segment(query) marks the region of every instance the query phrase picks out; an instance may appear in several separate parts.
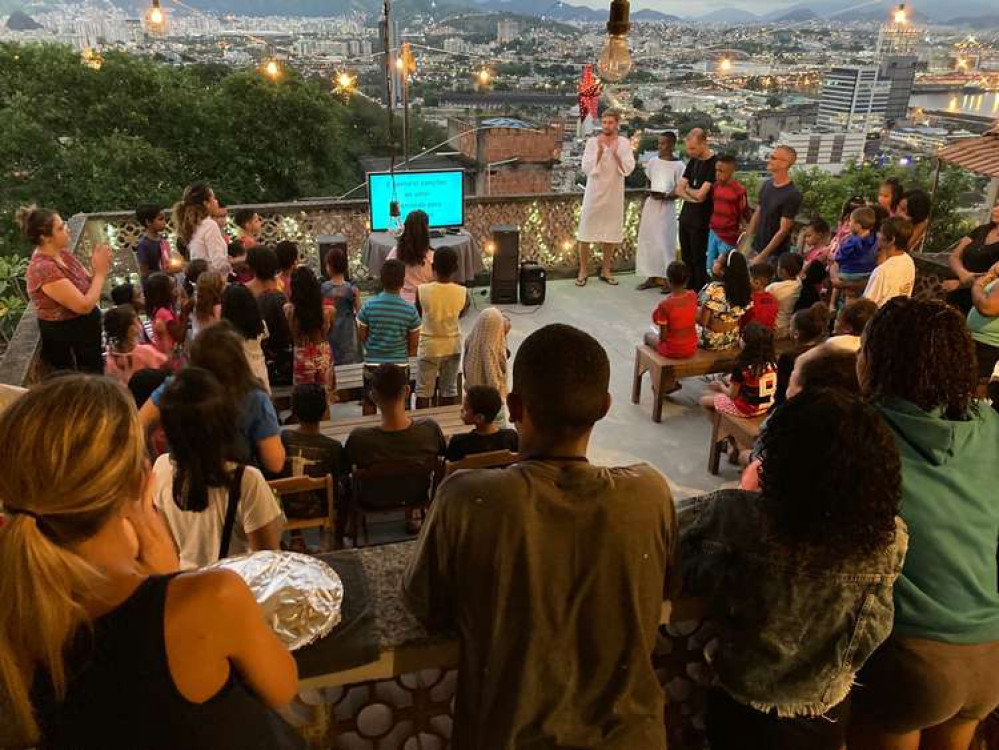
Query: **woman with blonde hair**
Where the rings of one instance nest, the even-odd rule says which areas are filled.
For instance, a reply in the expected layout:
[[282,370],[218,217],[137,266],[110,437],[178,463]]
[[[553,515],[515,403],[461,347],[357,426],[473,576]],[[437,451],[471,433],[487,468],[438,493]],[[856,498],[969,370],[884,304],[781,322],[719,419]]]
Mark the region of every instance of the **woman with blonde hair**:
[[298,687],[294,660],[266,624],[250,590],[237,575],[220,570],[177,574],[177,553],[149,492],[149,472],[141,427],[127,391],[109,379],[72,375],[49,381],[21,396],[0,418],[0,496],[8,521],[0,531],[0,698],[0,746],[35,743],[46,748],[301,748],[304,742],[272,709],[291,701]]
[[509,319],[496,307],[488,307],[481,312],[465,342],[463,360],[463,386],[466,391],[473,386],[489,386],[497,389],[504,404],[495,420],[499,424],[506,424],[506,411],[505,404],[508,391],[507,378],[507,365],[509,354],[507,343],[507,335],[511,327]]
[[185,189],[182,200],[173,206],[171,218],[179,239],[178,245],[184,249],[184,253],[188,260],[203,259],[207,261],[211,269],[219,272],[226,279],[232,271],[228,254],[228,244],[215,218],[220,211],[220,204],[211,187],[203,183],[195,183]]

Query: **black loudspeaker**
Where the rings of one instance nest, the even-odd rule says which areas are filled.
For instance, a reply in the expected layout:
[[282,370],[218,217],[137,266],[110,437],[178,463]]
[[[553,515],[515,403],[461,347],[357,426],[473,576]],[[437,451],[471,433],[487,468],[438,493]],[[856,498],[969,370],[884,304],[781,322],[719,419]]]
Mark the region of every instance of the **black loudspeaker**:
[[520,269],[519,291],[521,304],[527,306],[544,304],[546,295],[546,270],[541,266],[535,263],[524,262]]
[[519,228],[511,225],[497,225],[492,228],[492,249],[493,263],[490,287],[490,301],[494,304],[517,304],[519,269]]

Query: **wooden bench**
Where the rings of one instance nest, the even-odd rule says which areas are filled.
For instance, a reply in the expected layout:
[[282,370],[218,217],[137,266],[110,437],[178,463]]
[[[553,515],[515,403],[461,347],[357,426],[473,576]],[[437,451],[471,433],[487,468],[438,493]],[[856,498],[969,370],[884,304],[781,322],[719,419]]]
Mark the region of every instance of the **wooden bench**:
[[728,439],[732,438],[740,450],[748,450],[753,446],[759,435],[761,426],[767,415],[755,417],[739,417],[715,411],[712,417],[712,432],[709,450],[708,469],[711,474],[718,475],[720,459],[727,446]]
[[[472,429],[462,422],[460,405],[413,410],[410,414],[413,419],[427,418],[432,419],[439,425],[447,440],[454,434]],[[344,443],[352,430],[361,427],[379,426],[380,422],[380,415],[371,415],[342,420],[322,422],[319,430],[325,435]]]
[[740,352],[738,348],[716,351],[698,350],[693,357],[685,359],[670,359],[661,355],[651,347],[644,345],[639,345],[636,350],[632,397],[632,403],[639,404],[641,395],[641,384],[643,375],[649,373],[653,394],[653,421],[661,423],[663,399],[670,393],[676,390],[673,386],[682,378],[732,371]]
[[[361,400],[363,393],[363,363],[335,366],[338,399],[340,403],[344,403]],[[271,388],[271,398],[278,410],[290,409],[293,386],[277,386]],[[416,358],[412,357],[409,361],[411,376],[414,382],[412,386],[415,392]],[[462,394],[462,372],[458,373],[458,394]]]

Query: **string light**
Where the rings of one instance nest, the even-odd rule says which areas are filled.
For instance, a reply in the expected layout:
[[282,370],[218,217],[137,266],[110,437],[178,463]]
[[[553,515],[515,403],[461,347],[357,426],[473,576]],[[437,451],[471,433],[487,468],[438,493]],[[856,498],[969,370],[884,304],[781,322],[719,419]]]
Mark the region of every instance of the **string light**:
[[357,80],[355,76],[346,71],[338,73],[335,79],[335,90],[340,93],[346,96],[352,93],[355,89]]
[[103,58],[100,51],[87,46],[84,49],[81,55],[81,62],[86,66],[96,71],[100,70],[103,64]]
[[147,32],[158,34],[165,30],[165,15],[162,9],[160,0],[152,0],[152,4],[147,11],[144,17],[144,24]]

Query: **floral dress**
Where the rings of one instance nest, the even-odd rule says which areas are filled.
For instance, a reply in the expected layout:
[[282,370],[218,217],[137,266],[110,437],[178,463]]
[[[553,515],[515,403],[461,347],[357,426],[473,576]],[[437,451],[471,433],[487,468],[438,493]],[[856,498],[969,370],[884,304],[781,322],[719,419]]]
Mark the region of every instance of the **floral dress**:
[[752,307],[752,303],[744,307],[730,305],[726,297],[723,282],[715,281],[704,286],[699,295],[699,305],[712,311],[712,318],[726,324],[733,324],[732,330],[723,332],[713,332],[708,327],[699,326],[699,347],[706,350],[720,350],[739,347],[740,343],[740,331],[737,324],[744,314]]
[[329,341],[325,339],[319,341],[304,341],[296,342],[294,349],[293,381],[295,385],[304,384],[317,384],[327,387],[329,382],[329,371],[334,366],[332,353]]

